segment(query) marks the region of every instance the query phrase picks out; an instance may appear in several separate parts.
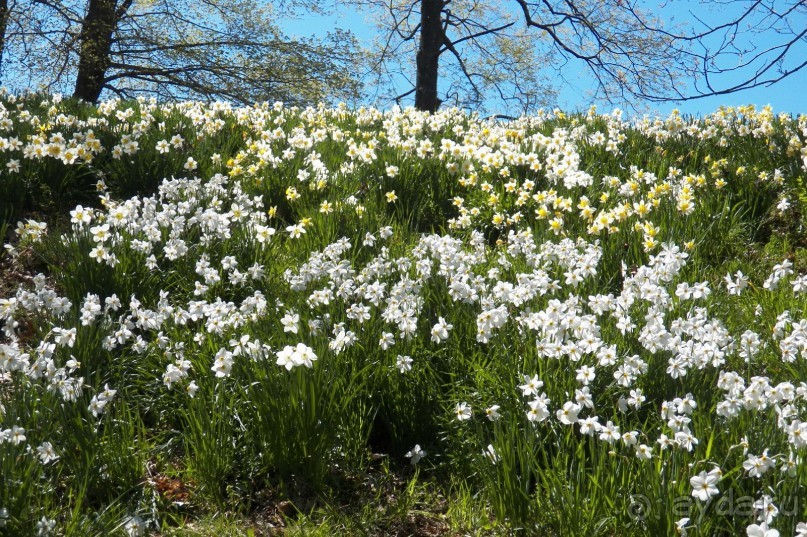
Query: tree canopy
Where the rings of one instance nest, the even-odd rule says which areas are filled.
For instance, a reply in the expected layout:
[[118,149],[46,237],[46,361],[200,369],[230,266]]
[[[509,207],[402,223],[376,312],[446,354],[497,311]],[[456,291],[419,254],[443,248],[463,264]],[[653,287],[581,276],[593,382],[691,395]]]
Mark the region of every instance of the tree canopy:
[[[443,101],[471,108],[481,108],[491,97],[515,112],[527,111],[552,100],[559,85],[584,76],[593,88],[592,99],[621,104],[695,99],[775,83],[805,67],[807,54],[807,3],[801,0],[713,0],[701,2],[699,10],[716,9],[708,20],[692,13],[675,22],[674,6],[655,6],[636,0],[419,0],[342,0],[347,4],[371,11],[379,33],[372,64],[374,81],[382,95],[399,102],[413,95],[416,107],[433,111]],[[764,37],[766,45],[760,47],[758,38]]]
[[[245,103],[277,98],[291,104],[358,99],[361,79],[385,102],[412,103],[419,109],[434,111],[443,103],[483,110],[491,101],[508,113],[522,113],[553,103],[560,87],[571,82],[592,89],[591,100],[633,106],[649,102],[690,100],[777,83],[807,67],[807,3],[802,0],[709,0],[653,5],[643,0],[333,0],[328,4],[371,14],[378,33],[374,45],[361,51],[352,33],[336,29],[326,35],[291,39],[280,30],[280,21],[291,13],[308,14],[321,10],[321,3],[310,0],[261,1],[253,0],[0,0],[0,75],[14,89],[42,86],[95,102],[103,92],[124,97],[146,94],[164,98],[216,98]],[[675,13],[682,4],[692,11]]]
[[3,61],[3,82],[13,81],[24,87],[43,86],[52,91],[70,91],[76,96],[95,102],[104,90],[118,96],[152,95],[161,98],[218,98],[243,103],[272,99],[298,104],[334,99],[350,99],[357,96],[359,86],[352,73],[358,57],[356,40],[349,32],[336,30],[321,38],[292,39],[282,33],[275,23],[276,14],[270,4],[245,0],[4,0],[7,5],[0,5],[0,22],[5,23]]

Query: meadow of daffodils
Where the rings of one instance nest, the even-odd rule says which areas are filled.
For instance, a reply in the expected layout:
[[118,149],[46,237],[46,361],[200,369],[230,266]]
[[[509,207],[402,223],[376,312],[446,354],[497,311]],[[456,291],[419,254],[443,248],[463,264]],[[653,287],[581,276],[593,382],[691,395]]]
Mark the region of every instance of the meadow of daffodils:
[[[620,112],[569,115],[554,110],[504,123],[449,109],[432,115],[401,109],[288,108],[277,102],[236,109],[224,103],[109,101],[95,107],[42,94],[0,98],[0,227],[4,241],[0,301],[0,535],[146,535],[219,511],[248,516],[270,502],[327,503],[373,472],[378,459],[413,486],[430,482],[450,503],[462,495],[487,521],[488,532],[536,535],[690,535],[807,536],[807,184],[807,120],[751,108],[723,109],[698,121],[674,115],[627,121]],[[441,513],[449,535],[483,531],[452,519],[450,511]]]

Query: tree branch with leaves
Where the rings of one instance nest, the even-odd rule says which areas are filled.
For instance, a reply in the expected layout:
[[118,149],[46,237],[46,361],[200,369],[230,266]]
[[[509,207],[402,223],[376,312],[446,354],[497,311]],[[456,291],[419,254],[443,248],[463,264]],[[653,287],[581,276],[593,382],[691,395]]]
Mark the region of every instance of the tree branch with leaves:
[[[18,74],[32,73],[26,84],[38,83],[53,91],[71,91],[75,96],[95,103],[105,91],[123,98],[149,94],[160,98],[225,99],[242,104],[271,99],[301,105],[325,101],[357,99],[360,85],[353,72],[361,60],[358,44],[350,32],[336,30],[320,38],[294,39],[285,36],[275,24],[276,14],[271,4],[248,0],[34,0],[23,3],[14,20],[23,31],[14,36],[13,59],[5,64]],[[312,1],[274,3],[281,9],[319,10]]]

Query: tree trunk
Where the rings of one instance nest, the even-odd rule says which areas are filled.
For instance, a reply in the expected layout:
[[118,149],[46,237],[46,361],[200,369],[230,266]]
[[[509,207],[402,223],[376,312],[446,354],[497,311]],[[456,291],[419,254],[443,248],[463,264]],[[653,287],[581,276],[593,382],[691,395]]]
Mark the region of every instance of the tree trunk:
[[9,15],[8,8],[8,0],[0,0],[0,81],[2,81],[3,66],[2,64],[6,38],[6,32],[8,24],[8,19]]
[[112,38],[117,22],[116,8],[117,0],[89,0],[86,16],[83,21],[79,39],[80,44],[78,72],[73,96],[93,103],[97,102],[105,83],[105,77],[110,61]]
[[418,110],[435,112],[440,105],[440,101],[437,96],[438,76],[438,68],[440,49],[444,41],[444,33],[441,23],[441,14],[444,4],[444,0],[421,0],[421,21],[419,49],[416,58],[416,73],[415,106]]

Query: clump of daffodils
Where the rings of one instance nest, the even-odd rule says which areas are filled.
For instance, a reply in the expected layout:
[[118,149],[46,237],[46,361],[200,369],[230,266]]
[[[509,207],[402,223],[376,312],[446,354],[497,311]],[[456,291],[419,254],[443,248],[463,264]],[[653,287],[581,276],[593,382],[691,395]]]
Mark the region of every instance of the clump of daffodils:
[[[428,115],[409,110],[290,109],[267,105],[239,108],[224,104],[142,102],[138,113],[114,100],[99,106],[97,118],[55,117],[50,125],[23,110],[0,110],[0,117],[38,129],[25,139],[0,135],[8,172],[18,174],[31,162],[59,161],[66,166],[86,166],[107,150],[113,159],[134,158],[149,143],[158,158],[177,158],[176,176],[163,181],[155,194],[114,201],[100,182],[101,208],[74,207],[64,241],[81,253],[83,267],[106,270],[123,281],[136,271],[152,275],[157,289],[136,289],[125,297],[93,287],[66,296],[42,274],[0,298],[0,384],[16,378],[63,405],[76,405],[98,424],[122,396],[75,356],[90,337],[115,359],[153,363],[156,396],[199,397],[200,386],[250,382],[240,365],[267,361],[285,381],[292,370],[301,376],[354,363],[405,388],[430,376],[435,355],[457,361],[470,348],[492,355],[514,353],[514,375],[489,393],[470,379],[440,407],[451,430],[478,437],[482,464],[502,466],[509,454],[485,437],[506,426],[548,442],[588,442],[654,473],[682,459],[681,478],[692,498],[705,503],[730,488],[725,472],[759,493],[748,535],[771,535],[779,509],[770,487],[798,479],[807,440],[807,387],[797,370],[807,355],[807,323],[802,302],[807,280],[788,258],[776,264],[761,282],[737,269],[716,279],[688,278],[695,237],[676,237],[664,214],[682,222],[697,217],[704,201],[753,173],[742,165],[709,156],[702,174],[671,166],[651,171],[627,162],[619,170],[601,174],[587,166],[588,159],[626,158],[628,136],[643,136],[664,152],[666,141],[713,141],[721,148],[735,135],[773,141],[773,119],[764,112],[728,111],[690,124],[678,115],[628,124],[619,112],[561,123],[549,112],[503,124],[470,118],[455,109]],[[458,195],[446,200],[456,210],[442,232],[405,233],[401,224],[367,212],[397,213],[408,197],[403,179],[425,162],[443,171]],[[55,467],[72,447],[53,444],[29,426],[11,421],[0,405],[0,445]],[[230,157],[200,155],[193,141],[220,133],[228,123],[242,128],[244,146]],[[783,120],[789,154],[807,171],[807,119]],[[610,274],[603,264],[622,254],[607,249],[614,236],[645,257]],[[47,237],[47,223],[28,220],[16,225],[16,241],[33,247]],[[743,327],[724,318],[726,308],[743,306],[746,298],[761,304]],[[758,184],[783,187],[785,168],[753,171]],[[155,118],[171,112],[195,137],[167,131]],[[719,463],[707,454],[713,444],[736,442]],[[418,443],[405,454],[414,465],[427,455]],[[124,528],[131,535],[143,531],[142,519],[132,516]],[[371,178],[359,187],[349,181],[366,170]],[[781,193],[777,210],[789,211],[791,198]],[[115,143],[105,148],[100,132],[115,136]],[[0,528],[9,513],[0,508]],[[38,322],[34,337],[25,329]]]

